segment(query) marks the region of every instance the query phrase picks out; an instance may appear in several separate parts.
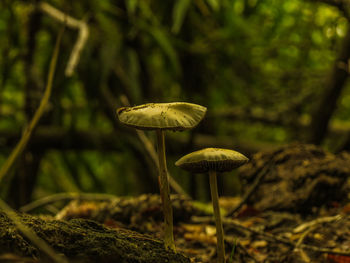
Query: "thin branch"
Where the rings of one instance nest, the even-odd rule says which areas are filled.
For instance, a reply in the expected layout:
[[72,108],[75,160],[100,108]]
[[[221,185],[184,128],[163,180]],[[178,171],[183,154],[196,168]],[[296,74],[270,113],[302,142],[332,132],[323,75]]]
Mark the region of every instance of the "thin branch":
[[318,224],[331,222],[336,221],[342,219],[342,216],[340,215],[335,215],[337,216],[324,217],[320,218],[316,218],[316,219],[302,224],[297,227],[292,231],[295,233],[300,233],[304,231],[305,229],[313,227]]
[[[291,247],[294,249],[297,245],[295,243],[286,238],[271,234],[251,228],[246,227],[238,223],[231,219],[225,218],[223,218],[223,224],[226,225],[232,226],[239,229],[264,237],[269,240],[276,242],[282,243]],[[350,251],[344,251],[336,249],[324,248],[317,247],[312,245],[300,244],[300,248],[307,250],[309,250],[320,253],[325,253],[337,255],[350,256]],[[211,217],[199,217],[193,216],[191,221],[198,223],[214,223],[213,218]]]
[[28,126],[24,131],[22,136],[20,140],[7,159],[1,168],[0,173],[0,184],[3,179],[8,173],[14,163],[21,154],[27,145],[31,137],[32,133],[43,114],[45,110],[51,95],[53,79],[57,62],[61,40],[64,31],[64,27],[60,32],[57,38],[54,49],[50,64],[47,83],[45,91],[43,96],[40,102],[40,104]]
[[[207,119],[210,120],[219,118],[237,121],[254,122],[258,122],[263,123],[269,125],[282,126],[305,130],[309,128],[311,124],[311,116],[307,115],[302,116],[295,119],[289,119],[290,113],[286,112],[273,112],[257,107],[248,109],[237,107],[232,108],[223,108],[207,114]],[[345,121],[330,123],[329,127],[329,131],[331,135],[336,136],[342,136],[347,135],[350,131],[350,122]]]
[[[95,128],[71,130],[58,126],[40,125],[36,127],[35,131],[32,135],[31,144],[33,148],[45,151],[50,149],[63,150],[94,150],[113,151],[120,152],[123,148],[123,143],[135,141],[134,135],[123,130],[119,130],[116,132],[105,131]],[[282,145],[263,142],[232,139],[232,137],[216,137],[212,135],[200,134],[196,133],[193,144],[195,148],[217,147],[226,148],[234,148],[247,155],[263,150],[272,150]],[[14,147],[15,143],[20,139],[21,133],[14,129],[0,129],[0,134],[1,140],[0,145],[2,149]],[[184,137],[172,136],[168,136],[167,140],[167,144],[169,151],[179,154],[178,149],[187,145],[188,139]]]
[[[140,140],[143,144],[145,148],[152,160],[154,162],[158,170],[159,162],[158,164],[157,154],[154,148],[154,147],[149,139],[142,130],[136,130],[137,134]],[[184,196],[189,199],[192,199],[177,182],[170,174],[168,171],[168,173],[169,183],[172,189],[178,194],[180,194]]]
[[308,234],[312,232],[312,231],[316,229],[316,226],[315,225],[313,226],[308,229],[303,233],[302,234],[298,240],[295,245],[295,249],[294,249],[295,251],[299,249],[300,249],[301,245],[302,245],[304,240]]
[[250,197],[256,190],[265,176],[269,171],[272,165],[272,160],[270,160],[270,162],[264,167],[262,169],[258,174],[255,179],[253,183],[247,192],[246,192],[241,201],[235,208],[228,212],[225,216],[230,217],[234,216],[234,214],[240,210],[243,205],[247,202]]
[[40,207],[48,205],[57,202],[61,201],[80,200],[89,200],[100,201],[113,200],[119,198],[115,196],[108,194],[85,193],[73,193],[75,192],[70,193],[64,192],[66,193],[61,193],[48,196],[45,197],[34,201],[26,205],[21,207],[19,210],[26,213],[30,212]]
[[79,31],[77,39],[73,48],[69,59],[66,67],[65,74],[67,77],[71,76],[74,72],[77,65],[79,61],[81,52],[85,45],[89,35],[89,29],[85,21],[76,19],[57,9],[53,7],[47,3],[41,2],[39,5],[39,9],[53,18],[60,22],[65,24],[68,27],[74,29],[78,29]]
[[[137,135],[140,141],[142,142],[145,149],[158,169],[159,164],[158,160],[157,153],[153,145],[149,139],[146,135],[144,131],[140,130],[136,130]],[[182,195],[189,199],[191,199],[191,198],[169,173],[168,171],[168,178],[170,187],[178,194]],[[123,94],[120,98],[121,102],[122,102],[123,106],[129,106],[130,104],[128,98],[124,95]]]

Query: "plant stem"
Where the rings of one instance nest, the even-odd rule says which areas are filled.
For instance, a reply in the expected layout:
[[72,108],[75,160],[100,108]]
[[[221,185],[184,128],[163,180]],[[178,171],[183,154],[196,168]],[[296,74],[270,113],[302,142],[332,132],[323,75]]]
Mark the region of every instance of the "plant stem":
[[157,133],[157,137],[159,165],[159,177],[160,193],[163,207],[164,223],[164,241],[166,249],[172,249],[175,253],[175,246],[173,234],[173,214],[170,197],[169,190],[168,176],[166,163],[165,146],[164,131],[158,128]]
[[217,251],[218,259],[217,263],[225,263],[225,256],[224,237],[223,228],[221,218],[219,205],[218,194],[216,172],[214,171],[209,171],[210,186],[212,199],[214,214],[216,227],[217,239]]
[[23,152],[31,138],[33,130],[34,130],[41,118],[44,113],[50,98],[51,94],[54,75],[58,58],[61,40],[64,32],[64,28],[62,28],[57,37],[55,45],[49,66],[49,70],[47,82],[44,94],[41,99],[40,104],[33,117],[27,127],[26,127],[20,140],[10,154],[2,166],[0,172],[0,184],[4,179],[4,178],[9,172],[15,162]]

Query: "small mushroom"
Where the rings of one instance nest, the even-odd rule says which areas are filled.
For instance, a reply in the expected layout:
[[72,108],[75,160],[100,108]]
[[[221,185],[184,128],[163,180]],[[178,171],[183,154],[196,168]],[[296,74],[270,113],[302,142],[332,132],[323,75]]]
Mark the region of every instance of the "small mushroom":
[[178,160],[175,164],[177,166],[193,173],[209,173],[209,178],[213,207],[216,226],[217,234],[217,247],[218,263],[225,263],[225,258],[224,235],[219,206],[216,173],[219,172],[228,172],[248,162],[248,158],[238,152],[232,150],[216,148],[206,148],[201,150],[193,152],[184,156]]
[[159,162],[159,175],[160,193],[163,206],[163,210],[165,226],[164,235],[164,241],[166,249],[170,248],[175,252],[175,246],[173,234],[173,215],[169,192],[168,174],[166,165],[165,144],[164,131],[167,130],[180,131],[194,128],[203,118],[207,109],[202,106],[194,104],[181,102],[175,102],[171,103],[153,103],[132,107],[125,107],[117,109],[117,114],[120,121],[124,124],[138,129],[149,130],[156,130],[157,134],[157,147]]

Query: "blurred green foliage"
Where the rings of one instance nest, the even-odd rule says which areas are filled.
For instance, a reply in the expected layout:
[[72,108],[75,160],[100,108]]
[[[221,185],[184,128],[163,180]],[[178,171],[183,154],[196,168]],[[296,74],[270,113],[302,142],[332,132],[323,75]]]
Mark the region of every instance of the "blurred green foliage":
[[[208,136],[228,141],[228,146],[236,145],[239,150],[245,141],[255,146],[248,154],[265,147],[298,140],[303,132],[284,125],[269,125],[265,123],[240,119],[234,120],[216,117],[215,113],[228,109],[256,110],[262,116],[265,112],[282,113],[284,118],[292,122],[299,118],[308,118],[322,94],[326,81],[348,29],[348,21],[337,8],[316,1],[296,0],[189,0],[165,1],[154,0],[84,1],[50,0],[49,4],[75,18],[84,20],[88,24],[90,35],[82,51],[76,71],[72,77],[65,77],[64,70],[78,35],[77,30],[65,29],[51,103],[43,125],[61,128],[68,132],[80,130],[96,132],[96,145],[99,144],[98,132],[102,134],[115,133],[116,139],[121,141],[114,151],[106,151],[104,147],[92,149],[76,149],[69,147],[69,137],[63,143],[67,143],[67,150],[62,151],[48,145],[48,149],[40,149],[44,154],[41,159],[33,198],[56,192],[67,191],[97,191],[123,195],[130,195],[157,189],[145,187],[143,172],[155,178],[155,169],[144,167],[151,161],[135,133],[118,125],[114,110],[122,105],[121,97],[126,96],[132,105],[153,102],[185,101],[208,106],[208,119],[193,132],[177,133],[167,136],[179,138],[181,144],[176,143],[176,139],[169,141],[169,170],[187,191],[193,188],[194,181],[185,173],[176,169],[173,164],[176,159],[201,145],[190,140],[199,134]],[[36,1],[2,0],[0,5],[0,129],[2,148],[0,159],[4,160],[16,142],[6,140],[6,133],[20,133],[28,122],[28,104],[40,100],[46,82],[48,66],[57,34],[62,24],[43,12],[39,18],[35,35],[31,35],[30,21]],[[347,121],[350,117],[350,90],[347,85],[343,92],[334,120]],[[235,183],[225,177],[228,186],[222,191],[226,194],[236,194]],[[34,46],[29,45],[30,38],[34,38]],[[29,92],[35,85],[37,93]],[[33,57],[32,62],[28,57],[28,51]],[[29,149],[36,155],[36,148]]]

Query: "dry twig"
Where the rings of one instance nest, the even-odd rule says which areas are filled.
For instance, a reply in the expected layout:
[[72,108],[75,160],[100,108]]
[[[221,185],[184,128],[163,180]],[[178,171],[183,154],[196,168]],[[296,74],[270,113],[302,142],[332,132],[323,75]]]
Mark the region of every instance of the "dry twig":
[[335,215],[337,216],[324,217],[320,218],[316,218],[316,219],[302,224],[297,227],[292,231],[295,233],[299,233],[305,231],[305,229],[313,227],[318,224],[330,222],[336,221],[341,219],[343,217],[340,215]]
[[27,145],[31,137],[32,133],[43,114],[49,101],[51,94],[54,75],[58,57],[60,45],[64,29],[62,29],[57,38],[54,49],[50,64],[46,88],[43,96],[40,102],[40,104],[28,126],[26,127],[20,140],[7,159],[1,168],[0,173],[0,184],[3,179],[8,173],[14,163],[21,154]]
[[[225,218],[223,218],[223,224],[226,225],[232,226],[241,230],[253,233],[253,234],[258,235],[264,237],[268,240],[270,240],[274,242],[279,242],[289,246],[294,249],[296,246],[296,244],[290,240],[286,238],[271,234],[251,228],[246,227],[231,219]],[[320,253],[324,253],[337,255],[350,256],[350,251],[344,251],[336,249],[324,248],[317,247],[312,245],[300,244],[300,248],[307,250],[309,250]],[[192,217],[193,222],[198,223],[214,223],[213,218],[211,217]]]
[[78,36],[69,58],[65,72],[65,75],[69,77],[73,74],[77,65],[78,64],[81,52],[85,45],[89,35],[89,29],[86,23],[82,20],[78,20],[57,9],[53,7],[47,3],[41,2],[39,5],[39,9],[43,12],[47,14],[58,21],[65,24],[65,26],[70,28],[79,30]]
[[262,168],[256,177],[253,183],[247,192],[246,192],[241,201],[235,208],[228,212],[225,216],[229,217],[234,216],[235,213],[239,211],[242,207],[248,200],[258,187],[265,176],[269,171],[271,166],[272,166],[272,160],[270,160],[269,164]]
[[21,207],[19,210],[26,213],[30,212],[37,208],[61,201],[74,200],[99,200],[97,201],[112,200],[117,199],[118,197],[108,194],[83,193],[61,193],[57,194],[51,195],[34,201],[26,205]]
[[272,156],[265,166],[262,167],[256,176],[256,177],[253,183],[248,190],[244,195],[241,201],[237,206],[227,213],[226,214],[227,217],[231,217],[242,208],[242,207],[254,193],[259,186],[262,181],[267,174],[270,170],[274,163],[274,156]]
[[[143,144],[145,148],[145,149],[158,169],[159,164],[158,160],[157,153],[153,145],[149,139],[146,135],[144,131],[140,130],[136,130],[137,135],[139,139]],[[168,176],[169,184],[174,191],[178,194],[182,195],[190,200],[191,198],[168,172]],[[121,103],[122,101],[123,106],[129,106],[130,104],[128,99],[125,94],[120,97]]]

